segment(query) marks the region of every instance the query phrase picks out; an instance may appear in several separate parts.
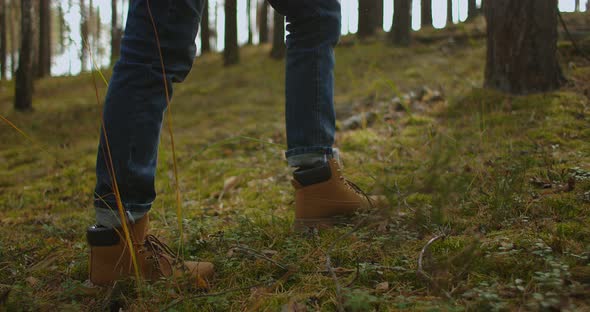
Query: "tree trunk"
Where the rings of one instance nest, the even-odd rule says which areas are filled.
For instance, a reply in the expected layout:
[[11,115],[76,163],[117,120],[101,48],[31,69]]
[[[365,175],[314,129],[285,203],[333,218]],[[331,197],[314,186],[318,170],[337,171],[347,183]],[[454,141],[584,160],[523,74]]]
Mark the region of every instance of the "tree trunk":
[[411,0],[394,0],[394,10],[393,25],[390,34],[392,37],[392,41],[395,45],[404,46],[408,46],[411,41],[410,30],[411,32]]
[[269,5],[267,1],[263,0],[260,9],[260,14],[257,14],[260,16],[259,21],[259,42],[262,43],[268,43],[269,41],[269,22],[268,24]]
[[6,67],[7,61],[7,36],[6,17],[7,13],[5,0],[0,0],[0,80],[7,80],[7,65]]
[[112,0],[111,3],[112,16],[111,17],[111,52],[110,65],[114,65],[117,60],[119,59],[120,53],[121,44],[122,30],[118,23],[117,0]]
[[374,14],[374,26],[376,30],[381,30],[383,29],[384,17],[384,1],[382,0],[375,0],[375,5]]
[[50,75],[51,67],[51,38],[52,34],[51,27],[51,9],[50,0],[40,0],[39,15],[39,51],[38,58],[37,77],[40,78]]
[[580,0],[575,0],[575,10],[573,11],[578,12],[580,11]]
[[486,2],[487,38],[487,59],[485,73],[485,87],[495,89],[514,94],[525,94],[549,91],[560,87],[565,82],[557,57],[557,0],[521,0],[517,1],[509,0],[495,0]]
[[204,6],[203,14],[201,22],[201,50],[203,54],[211,51],[210,39],[211,35],[210,36],[209,14],[209,2],[210,1],[206,0]]
[[66,34],[66,24],[64,16],[64,11],[61,2],[59,2],[58,7],[58,16],[59,20],[58,25],[59,26],[58,39],[59,53],[63,53],[65,52],[65,48],[66,42],[65,44]]
[[225,0],[225,47],[223,55],[224,59],[224,65],[228,66],[239,63],[239,51],[237,33],[237,0]]
[[468,0],[468,14],[467,19],[470,20],[477,16],[478,12],[476,4],[476,0]]
[[17,48],[16,50],[17,42],[17,36],[15,28],[14,21],[18,21],[17,15],[17,7],[14,0],[12,0],[10,7],[9,5],[10,20],[14,22],[7,22],[8,26],[10,38],[10,50],[9,50],[11,65],[11,72],[13,79],[16,75],[17,67],[16,60],[16,56]]
[[88,47],[89,32],[88,25],[88,14],[84,0],[79,0],[80,14],[80,22],[81,44],[80,56],[81,66],[81,72],[87,71],[86,63],[87,59]]
[[449,26],[453,25],[453,0],[447,0],[447,14],[446,25]]
[[253,42],[253,34],[252,25],[251,6],[251,0],[247,0],[247,18],[248,36],[247,44],[252,46]]
[[433,25],[432,8],[432,0],[421,0],[421,23],[422,27],[431,26]]
[[358,2],[358,30],[357,35],[361,38],[365,38],[374,35],[375,31],[374,10],[375,12],[375,0],[363,0]]
[[284,39],[285,35],[285,20],[284,16],[275,11],[274,10],[273,15],[274,24],[273,22],[273,41],[271,53],[271,57],[275,59],[281,59],[285,57],[286,48]]
[[21,111],[32,111],[33,77],[34,40],[34,7],[33,0],[22,0],[21,5],[21,37],[19,63],[16,75],[15,87],[14,109]]

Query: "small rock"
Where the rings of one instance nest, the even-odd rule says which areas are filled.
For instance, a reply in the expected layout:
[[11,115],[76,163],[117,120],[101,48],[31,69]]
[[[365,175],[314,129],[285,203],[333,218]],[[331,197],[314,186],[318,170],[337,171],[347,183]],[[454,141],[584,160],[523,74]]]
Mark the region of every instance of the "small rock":
[[389,284],[386,280],[386,282],[384,282],[377,284],[375,288],[377,292],[385,292],[389,290]]
[[32,276],[30,276],[25,279],[25,281],[32,287],[36,287],[34,286],[38,285],[39,281],[38,279]]
[[352,130],[360,128],[364,126],[368,127],[375,122],[377,118],[377,114],[374,112],[368,112],[364,113],[360,113],[347,119],[342,122],[342,130]]

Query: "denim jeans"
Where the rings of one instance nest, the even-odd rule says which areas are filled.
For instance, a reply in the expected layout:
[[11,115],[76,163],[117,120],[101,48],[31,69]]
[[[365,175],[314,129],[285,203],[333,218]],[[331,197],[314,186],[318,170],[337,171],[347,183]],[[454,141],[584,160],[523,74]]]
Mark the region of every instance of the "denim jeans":
[[[123,204],[132,220],[141,217],[150,209],[156,195],[154,186],[158,147],[163,116],[167,106],[165,85],[172,97],[172,83],[182,82],[191,69],[196,51],[195,40],[205,0],[132,0],[130,5],[126,27],[122,42],[120,59],[115,66],[106,97],[103,115],[104,127],[101,131],[96,170],[95,206],[99,223],[108,226],[118,222],[110,208],[116,209],[112,172],[114,173]],[[272,6],[287,18],[288,24],[286,74],[286,119],[288,148],[286,155],[290,166],[303,166],[332,155],[335,130],[335,116],[333,104],[334,66],[333,48],[339,39],[341,18],[339,0],[269,0]],[[159,39],[165,72],[165,84],[154,31]],[[148,3],[155,25],[155,31],[148,8]]]

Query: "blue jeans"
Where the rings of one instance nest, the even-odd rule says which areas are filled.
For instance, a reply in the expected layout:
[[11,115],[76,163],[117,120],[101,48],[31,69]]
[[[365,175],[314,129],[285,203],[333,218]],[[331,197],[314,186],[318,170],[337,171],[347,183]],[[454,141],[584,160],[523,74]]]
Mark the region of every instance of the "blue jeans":
[[[99,221],[114,215],[108,208],[117,209],[110,172],[114,172],[123,204],[132,220],[141,217],[150,209],[156,195],[154,186],[158,147],[163,116],[167,106],[164,80],[153,27],[148,8],[148,0],[132,0],[130,6],[125,33],[122,40],[121,57],[115,66],[106,97],[103,115],[104,127],[101,131],[96,170],[95,205]],[[272,6],[287,18],[288,25],[286,73],[286,117],[288,149],[286,155],[291,166],[303,166],[332,154],[335,130],[335,115],[333,105],[333,90],[334,46],[339,39],[341,18],[339,0],[269,0]],[[158,34],[170,98],[172,94],[172,83],[182,82],[191,69],[196,51],[195,40],[205,0],[151,0],[149,3]]]

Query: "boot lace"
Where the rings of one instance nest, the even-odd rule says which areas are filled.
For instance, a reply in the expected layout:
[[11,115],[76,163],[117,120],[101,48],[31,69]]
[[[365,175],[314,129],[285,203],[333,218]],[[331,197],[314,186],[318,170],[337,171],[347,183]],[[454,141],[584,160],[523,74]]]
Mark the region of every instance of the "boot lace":
[[345,178],[344,177],[340,168],[338,170],[339,174],[339,178],[343,181],[345,185],[359,195],[365,198],[369,204],[371,208],[375,208],[375,204],[374,202],[368,194],[364,191],[357,185],[351,181]]

